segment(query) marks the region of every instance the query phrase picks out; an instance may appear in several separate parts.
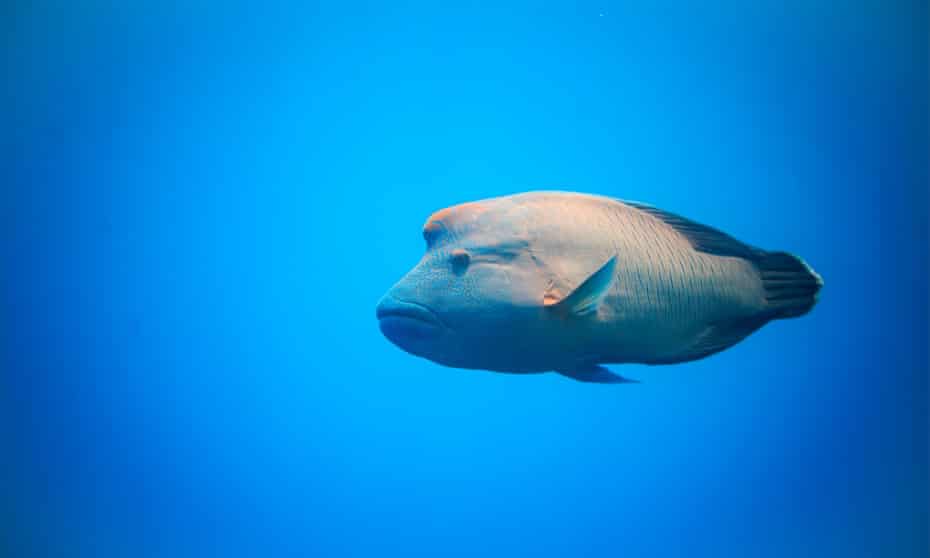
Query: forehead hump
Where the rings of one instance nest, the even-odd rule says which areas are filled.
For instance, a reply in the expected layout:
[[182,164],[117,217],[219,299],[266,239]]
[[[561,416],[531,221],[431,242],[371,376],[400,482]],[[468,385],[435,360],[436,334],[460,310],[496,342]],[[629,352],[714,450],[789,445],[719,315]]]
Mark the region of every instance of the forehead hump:
[[449,231],[466,232],[471,226],[476,224],[482,216],[487,214],[492,208],[492,204],[489,200],[465,203],[445,208],[435,212],[428,218],[423,228],[424,234],[438,234],[442,231]]

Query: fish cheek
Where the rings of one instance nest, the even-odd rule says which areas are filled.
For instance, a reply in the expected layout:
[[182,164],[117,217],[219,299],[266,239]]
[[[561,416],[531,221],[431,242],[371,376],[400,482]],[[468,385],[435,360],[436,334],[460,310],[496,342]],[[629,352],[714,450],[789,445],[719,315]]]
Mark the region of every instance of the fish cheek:
[[536,266],[529,260],[520,260],[512,261],[507,267],[509,281],[508,290],[508,299],[511,306],[521,309],[528,308],[534,308],[540,306],[546,287],[545,279]]
[[476,264],[469,272],[470,293],[480,307],[480,311],[486,316],[496,322],[511,322],[517,318],[515,312],[531,306],[538,306],[536,291],[541,288],[536,272],[515,261]]
[[495,264],[481,263],[471,267],[463,282],[468,292],[468,296],[481,306],[497,306],[506,299],[505,295],[509,290],[510,280],[506,271],[500,266]]

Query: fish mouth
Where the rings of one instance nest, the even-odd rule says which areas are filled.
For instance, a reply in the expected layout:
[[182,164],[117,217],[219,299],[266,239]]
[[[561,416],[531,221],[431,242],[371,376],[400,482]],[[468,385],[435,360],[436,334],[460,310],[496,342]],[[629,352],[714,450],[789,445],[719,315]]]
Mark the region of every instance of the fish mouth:
[[415,320],[438,326],[442,325],[433,312],[426,307],[419,304],[391,299],[392,300],[382,302],[376,309],[376,315],[379,320],[390,318],[399,318]]
[[390,297],[386,297],[377,305],[376,314],[382,333],[392,342],[403,348],[407,345],[436,337],[444,327],[436,315],[428,308],[419,304],[400,300]]

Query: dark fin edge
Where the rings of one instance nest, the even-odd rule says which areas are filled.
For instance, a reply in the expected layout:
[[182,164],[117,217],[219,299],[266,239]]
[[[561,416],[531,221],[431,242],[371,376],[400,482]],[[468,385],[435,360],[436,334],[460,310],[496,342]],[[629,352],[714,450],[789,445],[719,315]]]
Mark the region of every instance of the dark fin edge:
[[764,251],[744,243],[717,229],[693,221],[676,214],[637,202],[622,201],[623,203],[652,215],[673,227],[676,231],[685,236],[696,250],[713,255],[736,257],[754,261],[765,253]]
[[800,258],[785,252],[766,252],[754,263],[759,271],[765,291],[765,297],[772,318],[792,318],[801,316],[807,313],[816,305],[819,292],[824,284],[821,277]]

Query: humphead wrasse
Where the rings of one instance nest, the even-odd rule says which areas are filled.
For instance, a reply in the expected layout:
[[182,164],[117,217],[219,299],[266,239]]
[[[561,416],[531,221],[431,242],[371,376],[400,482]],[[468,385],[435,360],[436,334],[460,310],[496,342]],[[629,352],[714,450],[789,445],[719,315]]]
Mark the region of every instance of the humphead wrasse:
[[383,296],[376,311],[382,333],[403,350],[446,366],[514,373],[554,371],[580,381],[608,383],[630,382],[601,365],[615,363],[671,364],[700,359],[734,345],[771,320],[798,317],[812,310],[823,282],[802,259],[784,252],[770,252],[749,246],[720,231],[654,207],[598,196],[564,192],[532,192],[462,204],[438,211],[428,219],[422,231],[428,247],[420,262]]

